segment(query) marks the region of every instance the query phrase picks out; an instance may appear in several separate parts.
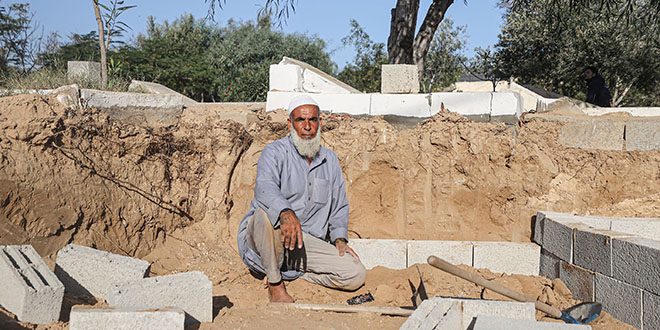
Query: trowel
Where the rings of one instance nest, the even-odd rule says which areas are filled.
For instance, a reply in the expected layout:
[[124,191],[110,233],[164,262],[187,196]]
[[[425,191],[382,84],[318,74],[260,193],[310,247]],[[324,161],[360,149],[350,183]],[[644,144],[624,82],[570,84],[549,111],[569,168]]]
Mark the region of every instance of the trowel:
[[478,275],[462,269],[435,256],[430,256],[427,260],[430,265],[444,271],[510,298],[520,302],[534,302],[536,309],[556,318],[560,319],[567,323],[574,324],[586,324],[592,321],[598,317],[602,310],[602,304],[595,302],[586,302],[571,307],[563,311],[513,290],[494,282],[489,281]]

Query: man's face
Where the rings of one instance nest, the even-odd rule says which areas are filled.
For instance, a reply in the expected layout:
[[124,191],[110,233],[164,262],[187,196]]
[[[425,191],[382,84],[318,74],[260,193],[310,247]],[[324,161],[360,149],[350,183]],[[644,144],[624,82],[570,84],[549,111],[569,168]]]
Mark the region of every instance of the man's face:
[[296,108],[292,111],[291,116],[287,119],[289,128],[295,130],[299,137],[303,139],[312,139],[316,136],[321,120],[319,116],[319,107],[312,105],[303,105]]
[[587,80],[592,78],[596,76],[595,75],[591,70],[588,69],[584,71],[583,76],[584,79]]

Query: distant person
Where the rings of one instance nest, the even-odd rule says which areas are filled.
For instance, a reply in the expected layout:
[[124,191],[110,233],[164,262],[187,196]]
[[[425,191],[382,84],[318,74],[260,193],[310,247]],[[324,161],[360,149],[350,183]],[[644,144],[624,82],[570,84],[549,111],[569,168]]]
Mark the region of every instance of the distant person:
[[283,280],[291,280],[301,277],[310,282],[337,289],[356,290],[364,284],[366,271],[355,252],[347,245],[348,235],[349,206],[345,189],[345,181],[338,158],[334,152],[320,145],[321,139],[321,122],[319,105],[310,96],[302,95],[292,99],[288,107],[290,136],[274,141],[265,147],[258,161],[254,196],[249,210],[239,225],[238,238],[239,255],[251,271],[266,275],[270,302],[294,302],[293,298],[287,293]]
[[599,74],[597,69],[593,66],[589,66],[585,68],[583,74],[583,78],[586,80],[588,89],[587,94],[586,102],[602,107],[611,107],[611,95],[609,90],[603,78]]

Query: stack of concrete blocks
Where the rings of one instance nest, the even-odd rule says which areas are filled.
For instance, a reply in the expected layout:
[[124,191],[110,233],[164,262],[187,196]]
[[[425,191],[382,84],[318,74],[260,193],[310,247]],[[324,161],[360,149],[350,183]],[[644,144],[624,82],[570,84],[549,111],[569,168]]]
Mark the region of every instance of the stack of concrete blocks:
[[125,330],[149,330],[153,329],[164,330],[180,330],[184,329],[184,324],[185,314],[183,310],[173,307],[158,309],[118,308],[82,308],[78,306],[73,306],[70,316],[69,330],[95,330],[102,329]]
[[99,62],[81,61],[67,61],[67,78],[71,81],[82,81],[89,82],[100,85],[101,83],[101,65]]
[[197,271],[149,278],[127,282],[113,283],[109,289],[109,297],[108,302],[111,307],[128,307],[161,308],[169,306],[176,306],[186,312],[185,326],[201,322],[212,322],[212,283],[204,273]]
[[44,262],[31,245],[10,246],[0,246],[0,306],[17,316],[19,321],[40,324],[46,324],[59,319],[64,293],[64,288],[62,284]]
[[[291,99],[297,95],[306,94],[312,96],[319,104],[322,111],[333,113],[342,113],[354,115],[386,116],[390,115],[417,118],[428,118],[438,113],[444,108],[465,116],[472,120],[489,121],[516,122],[523,111],[523,101],[519,93],[515,92],[494,93],[490,92],[460,93],[391,94],[364,94],[310,65],[293,59],[284,58],[281,63],[270,66],[270,83],[266,106],[266,111],[286,109]],[[393,80],[400,79],[392,75]]]
[[82,295],[96,297],[108,300],[108,290],[111,284],[117,282],[125,282],[143,278],[149,275],[150,263],[146,261],[73,244],[69,244],[60,250],[57,255],[55,269],[55,273],[65,286],[66,291],[74,295]]
[[402,330],[433,329],[460,330],[471,329],[474,319],[480,315],[489,315],[521,320],[535,321],[535,315],[534,303],[526,302],[497,301],[493,300],[463,299],[453,298],[434,297],[422,302],[413,313],[400,328]]
[[386,94],[414,94],[419,92],[419,79],[417,67],[416,65],[404,64],[383,64],[381,67],[381,93]]
[[403,269],[413,265],[426,263],[429,256],[434,255],[453,264],[462,264],[477,268],[486,268],[494,272],[501,273],[529,275],[538,275],[540,263],[540,248],[537,244],[531,243],[499,242],[459,241],[428,241],[377,239],[350,239],[349,244],[360,257],[366,268],[370,269],[376,266],[381,266],[393,269]]
[[611,218],[575,215],[551,212],[539,211],[536,217],[533,240],[541,245],[540,275],[553,279],[558,277],[566,284],[573,294],[574,298],[585,301],[596,301],[602,303],[604,309],[618,319],[642,330],[660,329],[660,250],[660,218]]

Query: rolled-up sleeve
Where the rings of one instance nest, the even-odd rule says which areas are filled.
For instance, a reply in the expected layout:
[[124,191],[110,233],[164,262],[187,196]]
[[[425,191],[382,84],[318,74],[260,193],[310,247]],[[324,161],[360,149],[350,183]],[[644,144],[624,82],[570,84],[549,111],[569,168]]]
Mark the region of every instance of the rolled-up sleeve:
[[280,189],[281,183],[281,177],[282,165],[278,163],[277,150],[268,144],[264,149],[258,161],[256,181],[254,191],[256,200],[260,207],[267,213],[268,217],[274,228],[279,228],[279,216],[282,210],[287,208],[291,209],[292,207],[288,200],[282,194]]
[[328,221],[330,238],[332,243],[339,238],[348,239],[349,206],[345,188],[345,182],[341,167],[336,156],[333,159],[334,174],[333,172],[331,209]]

